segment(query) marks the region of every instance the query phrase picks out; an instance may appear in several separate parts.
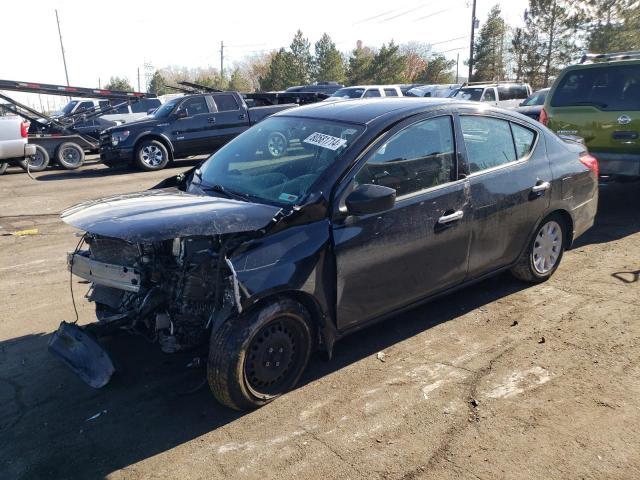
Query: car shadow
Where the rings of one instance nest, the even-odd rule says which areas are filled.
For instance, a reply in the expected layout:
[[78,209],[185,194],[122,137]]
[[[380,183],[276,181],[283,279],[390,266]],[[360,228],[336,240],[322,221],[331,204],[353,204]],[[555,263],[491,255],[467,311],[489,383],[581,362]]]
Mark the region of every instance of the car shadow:
[[[48,354],[46,346],[51,334],[36,334],[0,342],[0,429],[4,446],[0,451],[0,478],[102,478],[115,471],[182,444],[234,421],[246,413],[229,410],[215,402],[206,384],[204,362],[198,368],[187,368],[193,361],[193,353],[166,355],[140,336],[120,335],[101,341],[113,356],[117,371],[109,385],[100,390],[94,390],[84,384],[59,361]],[[432,327],[460,316],[478,307],[523,289],[526,285],[503,275],[486,281],[368,328],[339,342],[332,360],[328,361],[320,354],[314,356],[298,388],[306,388],[320,378]]]

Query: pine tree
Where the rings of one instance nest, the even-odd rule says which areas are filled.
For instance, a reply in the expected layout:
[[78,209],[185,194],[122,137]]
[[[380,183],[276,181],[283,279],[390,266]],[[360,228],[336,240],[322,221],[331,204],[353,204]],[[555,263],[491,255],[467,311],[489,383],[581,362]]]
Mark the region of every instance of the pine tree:
[[352,85],[359,85],[372,83],[371,72],[371,64],[374,57],[374,53],[369,47],[363,46],[359,43],[357,48],[353,50],[351,56],[348,61],[348,82]]
[[313,65],[314,65],[314,76],[316,80],[320,82],[327,81],[335,81],[340,83],[344,82],[346,78],[344,60],[341,53],[337,49],[334,43],[328,34],[324,33],[322,37],[316,42],[314,50],[315,54]]
[[406,66],[406,58],[400,53],[399,48],[392,40],[388,45],[383,44],[380,50],[374,56],[370,65],[370,77],[373,79],[374,83],[385,84],[403,83],[405,80],[404,74]]
[[296,83],[292,79],[292,66],[294,62],[292,57],[292,53],[287,51],[282,47],[272,58],[267,73],[265,77],[261,77],[259,81],[261,90],[269,91],[272,90],[283,90]]
[[550,78],[553,76],[577,54],[577,38],[578,28],[581,22],[581,14],[573,9],[572,0],[529,0],[529,7],[526,19],[530,29],[537,32],[538,38],[539,52],[543,59],[542,80],[542,87],[548,87]]
[[304,38],[303,33],[298,29],[290,46],[290,67],[289,78],[292,83],[287,86],[298,85],[303,85],[309,83],[311,77],[312,67],[312,62],[313,58],[310,51],[310,44],[308,39]]
[[147,91],[156,95],[162,95],[170,93],[170,89],[166,87],[166,81],[161,72],[156,70],[153,75],[147,87]]
[[436,84],[453,83],[455,75],[452,70],[456,63],[455,60],[448,60],[443,54],[437,54],[428,60],[426,65],[422,72],[416,77],[416,81],[428,84]]
[[636,0],[588,0],[587,16],[581,28],[587,32],[587,46],[589,51],[601,53],[632,50],[640,48],[640,3]]
[[133,91],[133,88],[127,79],[123,77],[111,76],[109,81],[104,88],[108,90],[126,91],[130,92]]
[[506,73],[505,67],[504,48],[506,29],[506,25],[504,20],[501,15],[501,10],[499,5],[495,5],[490,11],[486,22],[481,29],[474,47],[474,65],[475,71],[473,75],[473,81],[495,81],[503,79]]

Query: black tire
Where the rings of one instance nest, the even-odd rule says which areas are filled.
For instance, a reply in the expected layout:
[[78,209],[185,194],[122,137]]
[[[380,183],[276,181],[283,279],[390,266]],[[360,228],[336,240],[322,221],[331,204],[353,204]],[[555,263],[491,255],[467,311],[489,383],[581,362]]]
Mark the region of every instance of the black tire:
[[73,142],[65,142],[58,147],[56,151],[55,158],[56,162],[66,169],[69,170],[74,170],[80,167],[84,163],[85,157],[85,152],[81,146]]
[[511,269],[511,273],[517,278],[523,281],[534,283],[540,283],[545,281],[552,276],[560,264],[564,251],[566,240],[566,223],[560,214],[552,214],[544,219],[538,227],[530,243],[521,256],[517,264]]
[[36,151],[35,155],[27,158],[19,162],[20,167],[27,171],[27,165],[30,172],[39,172],[45,170],[49,164],[50,158],[48,151],[40,145],[35,145]]
[[0,175],[3,175],[7,169],[8,165],[9,164],[5,162],[1,162],[0,165]]
[[163,143],[157,140],[143,140],[137,147],[134,156],[134,162],[137,168],[144,171],[155,171],[160,170],[166,167],[170,160],[168,152]]
[[312,350],[313,338],[309,313],[301,304],[290,299],[281,299],[227,321],[212,334],[209,355],[207,373],[210,388],[215,398],[222,404],[236,410],[245,410],[254,409],[266,404],[295,387],[307,364]]
[[269,154],[272,158],[279,158],[283,156],[287,151],[288,147],[288,139],[283,133],[275,131],[268,134],[266,141],[266,149]]

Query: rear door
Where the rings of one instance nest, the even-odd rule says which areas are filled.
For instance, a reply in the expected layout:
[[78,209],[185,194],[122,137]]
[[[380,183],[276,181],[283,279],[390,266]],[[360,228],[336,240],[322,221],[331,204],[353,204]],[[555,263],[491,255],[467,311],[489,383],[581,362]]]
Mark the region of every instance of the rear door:
[[[560,134],[575,135],[584,138],[587,146],[594,155],[605,154],[599,157],[602,174],[626,174],[639,175],[638,162],[640,155],[640,62],[626,64],[608,65],[596,64],[567,71],[552,91],[548,101],[549,127]],[[624,162],[627,154],[636,158],[636,163]],[[608,158],[606,154],[614,154]]]
[[172,134],[174,139],[174,148],[176,156],[187,155],[195,155],[207,150],[206,145],[211,134],[210,130],[212,125],[212,115],[208,103],[203,95],[188,98],[181,103],[179,110],[184,110],[188,115],[184,118],[175,119],[172,125]]
[[345,329],[387,313],[462,282],[466,275],[468,246],[470,237],[468,182],[457,177],[457,150],[453,127],[453,117],[448,115],[404,121],[374,146],[355,171],[348,185],[374,184],[395,188],[397,197],[396,205],[392,210],[376,214],[356,216],[338,212],[333,222],[333,234],[337,273],[337,321],[340,329]]
[[214,93],[212,97],[216,107],[216,112],[213,116],[215,121],[213,127],[216,137],[211,139],[211,146],[218,147],[223,145],[236,136],[246,130],[249,124],[249,119],[246,111],[243,105],[240,105],[235,95],[228,93]]
[[527,125],[514,122],[507,117],[485,115],[462,109],[459,118],[460,126],[465,146],[465,154],[473,208],[472,227],[473,231],[469,259],[469,278],[474,278],[514,262],[526,244],[535,225],[549,206],[552,175],[544,144],[539,141],[539,132]]

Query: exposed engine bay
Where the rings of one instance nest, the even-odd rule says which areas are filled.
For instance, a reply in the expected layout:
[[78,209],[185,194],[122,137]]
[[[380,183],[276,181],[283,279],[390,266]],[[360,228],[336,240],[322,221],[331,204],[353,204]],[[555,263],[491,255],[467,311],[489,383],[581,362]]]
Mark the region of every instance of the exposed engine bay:
[[227,317],[235,310],[240,311],[239,289],[232,265],[225,256],[229,239],[223,239],[219,236],[200,236],[174,239],[151,243],[131,243],[123,240],[87,233],[83,239],[89,248],[69,254],[68,264],[72,273],[92,283],[86,298],[95,303],[97,318],[100,324],[131,330],[159,343],[164,352],[171,353],[196,347],[205,343],[214,320]]

